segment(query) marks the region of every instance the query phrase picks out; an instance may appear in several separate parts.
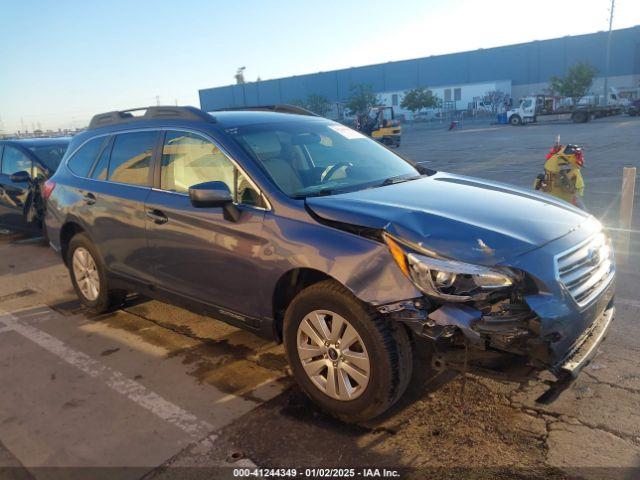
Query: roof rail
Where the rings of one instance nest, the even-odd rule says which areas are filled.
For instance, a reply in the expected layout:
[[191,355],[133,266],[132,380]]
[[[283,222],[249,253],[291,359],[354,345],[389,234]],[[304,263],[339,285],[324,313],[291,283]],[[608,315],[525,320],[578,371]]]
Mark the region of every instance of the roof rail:
[[251,106],[221,108],[214,111],[270,111],[280,113],[296,114],[300,115],[319,116],[319,115],[305,108],[289,104],[272,104],[274,105]]
[[[195,107],[189,106],[151,106],[119,111],[115,111],[94,115],[91,120],[88,129],[93,129],[108,126],[155,119],[172,119],[195,120],[210,122],[215,122],[215,118],[209,114]],[[131,112],[139,112],[144,110],[144,114],[139,115],[135,115]]]

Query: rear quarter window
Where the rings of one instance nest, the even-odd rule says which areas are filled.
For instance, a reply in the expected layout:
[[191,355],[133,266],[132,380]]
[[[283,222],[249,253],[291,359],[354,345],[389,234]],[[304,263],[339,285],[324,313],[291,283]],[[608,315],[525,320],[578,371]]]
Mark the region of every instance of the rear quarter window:
[[91,168],[105,141],[109,137],[99,137],[90,140],[78,149],[69,160],[67,164],[70,170],[75,174],[82,177],[87,177]]

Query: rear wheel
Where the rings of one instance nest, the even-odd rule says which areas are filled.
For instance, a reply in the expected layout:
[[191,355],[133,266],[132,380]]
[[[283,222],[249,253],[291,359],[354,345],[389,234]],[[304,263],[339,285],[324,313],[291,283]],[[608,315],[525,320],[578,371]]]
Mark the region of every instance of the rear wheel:
[[411,377],[412,361],[411,343],[407,332],[402,325],[389,323],[371,311],[342,286],[330,279],[318,283],[304,290],[292,301],[285,315],[284,328],[285,350],[296,380],[308,396],[324,410],[346,421],[360,421],[372,418],[382,413],[397,401],[405,390]]
[[125,290],[109,289],[109,280],[103,263],[94,245],[83,232],[73,237],[69,243],[67,262],[74,290],[83,304],[92,311],[96,313],[104,313],[120,306],[123,302],[126,295]]
[[588,113],[583,111],[577,111],[579,112],[574,112],[572,116],[572,119],[574,123],[584,123],[588,121]]

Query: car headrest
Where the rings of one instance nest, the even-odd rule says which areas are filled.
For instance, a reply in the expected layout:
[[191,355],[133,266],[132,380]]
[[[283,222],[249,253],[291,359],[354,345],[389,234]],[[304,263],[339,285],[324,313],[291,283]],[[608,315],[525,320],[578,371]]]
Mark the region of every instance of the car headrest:
[[261,160],[267,160],[279,156],[282,150],[282,146],[276,133],[272,132],[262,132],[251,134],[244,136],[244,139],[257,157]]

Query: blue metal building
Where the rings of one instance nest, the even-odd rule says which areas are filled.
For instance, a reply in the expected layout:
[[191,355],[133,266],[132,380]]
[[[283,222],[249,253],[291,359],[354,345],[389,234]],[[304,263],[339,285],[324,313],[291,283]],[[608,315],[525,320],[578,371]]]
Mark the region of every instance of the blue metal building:
[[[208,111],[223,108],[262,104],[288,103],[296,99],[304,99],[311,94],[319,94],[336,103],[344,102],[349,95],[350,87],[355,84],[371,84],[376,93],[408,90],[417,86],[437,87],[451,85],[473,84],[498,80],[510,80],[512,98],[539,92],[553,75],[563,75],[575,62],[586,61],[596,67],[601,76],[605,71],[607,32],[599,32],[591,34],[565,37],[521,44],[372,65],[227,86],[199,90],[201,108]],[[640,82],[640,26],[613,31],[610,67],[610,86],[637,92]],[[601,77],[594,82],[594,89],[601,85]]]

